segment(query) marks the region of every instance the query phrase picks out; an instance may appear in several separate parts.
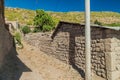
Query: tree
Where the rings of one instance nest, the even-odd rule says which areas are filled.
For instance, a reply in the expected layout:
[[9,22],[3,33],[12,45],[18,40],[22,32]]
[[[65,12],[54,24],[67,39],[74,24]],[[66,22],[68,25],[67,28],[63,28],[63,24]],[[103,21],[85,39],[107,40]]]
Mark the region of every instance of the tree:
[[[55,22],[53,21],[52,17],[47,14],[44,10],[36,10],[36,15],[34,19],[34,24],[36,27],[40,27],[38,29],[41,29],[37,31],[48,31],[54,29],[55,26]],[[49,29],[46,28],[48,27]],[[47,26],[47,27],[46,26]],[[49,26],[49,27],[48,26]],[[45,28],[44,27],[45,27]]]

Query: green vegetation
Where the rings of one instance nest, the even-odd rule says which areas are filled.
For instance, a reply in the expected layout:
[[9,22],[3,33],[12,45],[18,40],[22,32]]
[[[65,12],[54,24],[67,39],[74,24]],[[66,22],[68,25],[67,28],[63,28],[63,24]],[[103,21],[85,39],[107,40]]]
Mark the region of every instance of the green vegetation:
[[[16,8],[6,8],[5,11],[5,18],[6,16],[7,20],[14,21],[18,20],[21,24],[33,25],[34,21],[33,20],[35,16],[35,11],[31,10],[20,9]],[[47,12],[46,13],[51,16],[55,23],[55,25],[57,25],[59,21],[65,21],[78,23],[82,23],[86,22],[84,20],[84,12],[49,12],[51,11]],[[118,25],[120,22],[120,13],[112,12],[91,12],[91,23],[93,23],[97,20],[98,21],[103,25],[113,26],[114,22],[116,27],[116,23]]]
[[23,45],[21,41],[21,36],[19,32],[16,32],[14,35],[14,37],[16,44],[22,48],[23,48]]
[[97,20],[95,20],[94,24],[101,25],[103,24]]
[[22,26],[22,32],[25,34],[27,34],[31,32],[30,28],[28,26],[24,26],[23,28]]
[[105,25],[115,27],[113,26],[117,27],[120,27],[120,23],[110,23],[112,24],[107,24]]
[[35,15],[35,12],[31,10],[24,9],[14,8],[6,8],[5,11],[5,18],[6,16],[7,20],[14,21],[18,21],[22,24],[32,25],[33,23],[33,19]]
[[16,32],[14,36],[15,39],[19,45],[23,44],[21,42],[21,36],[19,32]]
[[[53,29],[54,29],[55,25],[55,23],[50,15],[48,15],[45,11],[41,10],[36,10],[36,15],[34,19],[34,24],[36,27],[40,27],[38,29],[41,31],[45,31],[43,32],[48,31],[49,31]],[[35,29],[36,29],[36,28],[35,27]]]
[[54,29],[54,27],[52,27],[49,25],[43,25],[43,32],[48,31],[50,31]]
[[40,32],[42,31],[38,28],[40,27],[35,27],[33,31],[33,33]]

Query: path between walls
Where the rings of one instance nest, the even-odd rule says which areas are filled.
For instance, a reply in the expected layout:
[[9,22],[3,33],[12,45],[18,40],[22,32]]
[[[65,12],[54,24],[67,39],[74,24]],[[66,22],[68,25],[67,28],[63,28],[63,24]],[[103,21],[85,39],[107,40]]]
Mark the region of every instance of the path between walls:
[[76,71],[70,66],[69,66],[54,58],[45,54],[38,49],[33,46],[29,45],[25,42],[23,42],[24,46],[24,48],[19,50],[18,51],[18,55],[17,55],[20,60],[32,71],[30,72],[23,72],[20,78],[20,80],[82,80],[82,79],[79,73]]

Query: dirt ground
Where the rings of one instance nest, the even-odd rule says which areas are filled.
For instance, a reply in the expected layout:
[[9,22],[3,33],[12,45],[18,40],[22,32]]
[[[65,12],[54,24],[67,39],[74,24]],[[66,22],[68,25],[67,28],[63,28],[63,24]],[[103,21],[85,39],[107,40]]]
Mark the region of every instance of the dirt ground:
[[[28,66],[31,71],[32,72],[24,72],[21,77],[20,80],[82,80],[80,74],[76,71],[73,69],[72,68],[72,67],[65,64],[56,59],[45,54],[38,49],[37,49],[34,47],[29,45],[24,42],[24,49],[18,50],[18,56],[21,61],[27,66]],[[29,78],[30,77],[32,78]]]
[[24,42],[23,41],[24,47],[25,48],[17,50],[17,54],[16,56],[12,56],[8,55],[8,62],[6,62],[6,65],[0,75],[0,80],[82,80],[82,79],[79,73],[72,68],[71,66],[67,65],[56,59],[52,57],[45,54],[38,49]]

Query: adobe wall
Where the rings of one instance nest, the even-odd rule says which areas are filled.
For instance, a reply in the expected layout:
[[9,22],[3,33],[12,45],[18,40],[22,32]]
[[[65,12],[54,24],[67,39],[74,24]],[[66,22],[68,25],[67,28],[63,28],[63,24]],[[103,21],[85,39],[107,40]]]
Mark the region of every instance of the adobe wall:
[[3,65],[5,56],[8,54],[11,49],[12,47],[13,49],[13,38],[12,37],[5,27],[4,16],[4,8],[3,3],[4,5],[3,0],[0,0],[0,70],[2,66]]
[[[107,41],[105,45],[109,48],[108,49],[106,53],[106,57],[107,55],[106,59],[107,73],[107,78],[110,80],[120,80],[120,31],[110,30],[106,32],[107,34],[106,38],[107,36],[107,38],[111,38],[108,42]],[[108,44],[109,43],[111,44]]]

